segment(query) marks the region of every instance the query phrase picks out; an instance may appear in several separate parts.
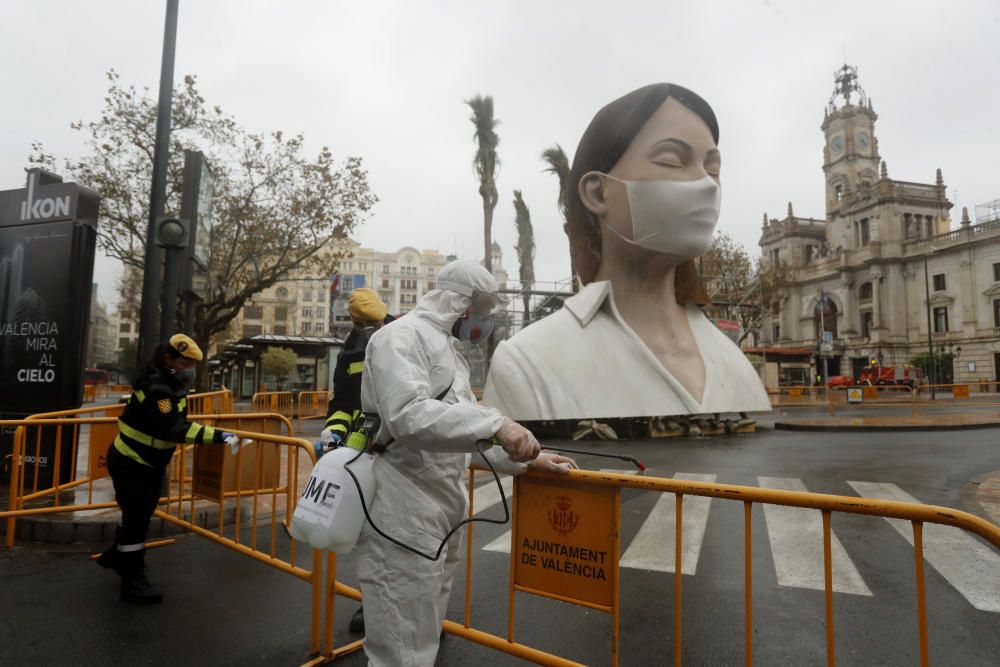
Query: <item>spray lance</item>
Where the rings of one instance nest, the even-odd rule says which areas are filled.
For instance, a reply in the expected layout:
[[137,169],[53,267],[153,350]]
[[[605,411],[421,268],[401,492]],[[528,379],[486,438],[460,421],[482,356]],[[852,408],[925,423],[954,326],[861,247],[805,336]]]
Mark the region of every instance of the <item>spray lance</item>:
[[592,452],[581,450],[551,447],[545,446],[542,451],[550,451],[580,455],[585,456],[593,456],[607,458],[611,458],[630,462],[636,467],[638,471],[643,472],[647,469],[646,465],[634,457],[628,455],[604,453]]

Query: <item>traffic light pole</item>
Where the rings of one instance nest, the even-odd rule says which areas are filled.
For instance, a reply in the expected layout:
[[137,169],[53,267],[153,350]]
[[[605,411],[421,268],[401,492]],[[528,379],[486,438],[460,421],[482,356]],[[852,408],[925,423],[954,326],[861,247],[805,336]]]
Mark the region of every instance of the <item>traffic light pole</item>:
[[157,342],[158,327],[157,314],[159,304],[160,288],[161,251],[156,242],[156,221],[164,212],[166,196],[166,176],[169,153],[169,142],[171,122],[171,109],[178,9],[178,0],[167,0],[160,83],[148,226],[146,240],[138,351],[138,368],[145,364]]

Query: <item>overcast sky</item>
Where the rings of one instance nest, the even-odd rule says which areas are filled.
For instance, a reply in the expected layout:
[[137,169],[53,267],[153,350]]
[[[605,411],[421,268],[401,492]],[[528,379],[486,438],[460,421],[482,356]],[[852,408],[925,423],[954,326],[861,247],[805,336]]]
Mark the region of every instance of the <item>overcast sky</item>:
[[[783,216],[790,199],[797,215],[824,215],[821,123],[836,69],[845,61],[859,68],[860,82],[875,104],[880,151],[893,178],[933,183],[935,168],[943,168],[957,223],[962,208],[1000,197],[998,109],[1000,105],[1000,3],[991,0],[938,2],[676,1],[402,1],[181,1],[175,79],[195,73],[208,103],[220,105],[251,131],[304,132],[313,151],[326,144],[339,156],[362,156],[379,203],[356,237],[365,245],[388,251],[406,245],[479,258],[482,251],[482,210],[471,165],[474,147],[466,99],[477,93],[493,95],[500,124],[500,199],[493,228],[508,271],[516,276],[512,191],[520,188],[532,212],[537,244],[537,279],[555,281],[569,276],[568,250],[556,204],[557,184],[538,157],[542,150],[558,141],[572,157],[583,129],[600,106],[640,85],[660,81],[678,82],[702,94],[720,119],[724,195],[720,227],[756,253],[762,215]],[[69,122],[94,119],[101,109],[108,68],[117,69],[124,83],[158,88],[165,1],[25,0],[4,3],[0,18],[0,189],[22,187],[31,141],[39,140],[58,157],[79,155],[83,143]],[[102,302],[114,302],[115,263],[100,257],[95,274]]]

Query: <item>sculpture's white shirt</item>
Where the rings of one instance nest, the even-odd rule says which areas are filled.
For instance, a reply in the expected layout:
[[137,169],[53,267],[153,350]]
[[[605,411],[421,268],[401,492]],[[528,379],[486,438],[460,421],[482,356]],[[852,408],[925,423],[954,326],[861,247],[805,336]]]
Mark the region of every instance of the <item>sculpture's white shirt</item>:
[[699,402],[679,383],[624,320],[616,308],[610,281],[589,283],[559,311],[526,328],[499,345],[493,357],[483,396],[483,403],[516,420],[578,419],[677,415],[770,410],[770,402],[758,374],[738,347],[709,321],[696,305],[688,304],[685,309],[705,370],[705,387]]

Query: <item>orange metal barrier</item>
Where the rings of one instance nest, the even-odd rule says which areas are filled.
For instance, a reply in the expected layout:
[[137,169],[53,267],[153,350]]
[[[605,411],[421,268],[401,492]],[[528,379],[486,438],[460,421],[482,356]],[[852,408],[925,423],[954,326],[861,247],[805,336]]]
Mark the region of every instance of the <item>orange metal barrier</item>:
[[294,402],[292,392],[260,392],[253,395],[252,400],[252,412],[271,412],[281,414],[291,419],[294,418]]
[[[233,454],[226,445],[197,445],[192,456],[187,448],[177,447],[176,454],[181,470],[190,471],[169,487],[167,496],[162,498],[154,516],[308,582],[310,589],[311,630],[310,650],[314,655],[320,651],[324,608],[323,602],[324,582],[322,553],[306,545],[299,545],[277,526],[292,515],[299,493],[300,475],[308,473],[315,461],[311,443],[292,437],[244,430],[238,427],[255,421],[269,428],[292,429],[286,417],[278,415],[208,415],[201,419],[250,440]],[[37,480],[37,462],[26,459],[26,430],[47,427],[58,430],[116,424],[116,418],[87,416],[56,419],[0,420],[0,427],[17,427],[12,470],[10,505],[8,511],[0,511],[0,520],[8,520],[8,546],[12,546],[13,522],[19,517],[117,508],[114,502],[65,503],[61,492],[90,480],[61,481],[56,476],[48,506],[25,507],[14,490],[25,490],[33,462]],[[206,501],[218,503],[220,520],[217,528],[197,524],[198,510]],[[341,655],[361,648],[360,640],[335,650],[330,633],[324,647],[332,654]],[[223,509],[227,504],[235,509],[235,523],[225,526]],[[326,625],[332,628],[332,618]]]
[[823,405],[827,402],[826,389],[823,385],[809,386],[798,386],[780,387],[776,390],[772,389],[767,391],[773,407],[797,407],[817,405]]
[[[682,509],[684,496],[699,496],[741,502],[744,510],[744,564],[745,665],[753,665],[752,512],[754,504],[769,504],[813,509],[821,512],[823,529],[825,589],[825,633],[827,665],[835,665],[835,639],[831,526],[833,513],[854,514],[908,520],[913,525],[917,628],[921,665],[929,665],[927,615],[922,532],[924,523],[952,526],[976,534],[1000,550],[1000,528],[976,516],[946,507],[856,497],[767,489],[762,488],[576,470],[564,475],[531,472],[516,479],[514,489],[514,529],[512,533],[509,625],[507,638],[476,630],[471,624],[472,523],[467,526],[465,613],[463,624],[445,621],[444,631],[508,654],[543,665],[574,665],[578,663],[514,641],[514,615],[513,598],[515,591],[538,594],[610,613],[612,617],[612,664],[618,665],[618,551],[608,562],[608,575],[613,596],[608,605],[602,606],[543,590],[533,590],[515,583],[516,569],[526,552],[517,538],[518,524],[527,509],[520,504],[537,496],[537,488],[519,496],[519,487],[526,484],[536,487],[552,486],[559,494],[576,492],[593,495],[604,491],[613,520],[607,528],[616,550],[621,489],[626,488],[676,494],[676,518],[674,585],[674,665],[681,665],[683,626],[683,531]],[[361,599],[358,591],[335,581],[335,564],[330,554],[327,572],[327,640],[333,618],[333,595]],[[469,517],[474,515],[475,472],[469,478]],[[324,653],[309,665],[327,662],[337,657],[324,642]],[[588,523],[588,516],[577,517],[581,525]]]
[[325,391],[303,391],[298,394],[297,418],[298,420],[298,432],[302,432],[302,419],[326,418],[328,405],[333,393]]
[[962,402],[971,406],[988,407],[995,407],[1000,406],[1000,382],[993,380],[979,380],[962,383],[923,385],[918,386],[916,391],[917,395],[918,411],[920,405],[932,405],[936,403]]
[[[222,386],[222,390],[191,394],[187,397],[188,411],[190,416],[213,414],[230,414],[235,412],[232,391]],[[269,410],[254,410],[254,412],[278,412]]]
[[[835,414],[837,406],[844,407],[849,405],[862,407],[867,406],[910,405],[911,417],[919,414],[917,395],[913,388],[908,385],[859,385],[848,387],[830,388],[828,407],[831,415]],[[852,399],[853,395],[859,397],[860,401],[855,403]]]

